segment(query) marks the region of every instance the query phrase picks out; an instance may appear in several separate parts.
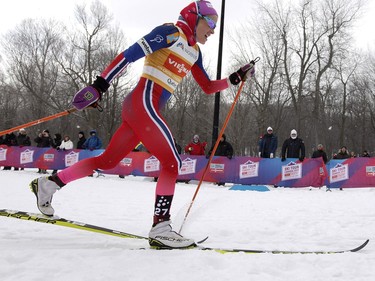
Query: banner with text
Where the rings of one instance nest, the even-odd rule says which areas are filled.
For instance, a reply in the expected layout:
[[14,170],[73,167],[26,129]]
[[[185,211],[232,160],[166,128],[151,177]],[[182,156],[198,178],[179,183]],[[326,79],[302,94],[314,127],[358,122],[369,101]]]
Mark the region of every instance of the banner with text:
[[[335,181],[335,184],[341,181],[345,181],[345,170],[340,166],[335,167],[331,174],[332,179],[328,179],[328,174],[325,166],[321,158],[317,159],[305,159],[302,163],[297,159],[288,159],[283,162],[279,158],[269,159],[254,157],[235,157],[231,159],[224,157],[214,157],[203,180],[211,182],[221,182],[241,184],[247,185],[252,184],[261,184],[290,187],[322,186],[331,180]],[[28,168],[35,168],[55,170],[60,170],[73,165],[77,162],[83,159],[100,155],[105,150],[77,150],[61,151],[51,148],[23,147],[14,147],[0,146],[0,166],[10,166]],[[132,152],[119,162],[115,168],[101,172],[109,174],[143,176],[154,177],[158,177],[161,165],[157,158],[149,153],[141,152]],[[181,155],[182,163],[178,178],[180,180],[200,180],[207,164],[209,160],[204,156],[199,156]],[[349,179],[353,173],[348,172]],[[348,171],[352,169],[348,167]],[[375,187],[375,179],[373,184]]]
[[363,157],[359,157],[357,158],[351,158],[343,160],[336,160],[332,159],[327,165],[328,174],[329,174],[325,182],[326,186],[332,188],[340,188],[363,187],[375,187],[375,158]]

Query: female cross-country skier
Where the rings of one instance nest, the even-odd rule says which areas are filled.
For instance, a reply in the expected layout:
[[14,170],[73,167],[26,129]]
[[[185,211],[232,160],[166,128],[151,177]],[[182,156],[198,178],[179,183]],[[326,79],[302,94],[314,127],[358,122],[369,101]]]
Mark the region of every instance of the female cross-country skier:
[[37,178],[30,183],[31,190],[36,195],[38,208],[44,215],[53,216],[54,210],[51,205],[52,197],[55,192],[70,182],[90,175],[95,168],[105,170],[113,168],[140,142],[161,162],[160,174],[156,185],[153,224],[149,234],[149,242],[151,246],[173,248],[184,248],[196,245],[194,240],[186,238],[172,230],[170,218],[170,210],[181,160],[175,146],[172,134],[160,112],[184,76],[191,71],[194,78],[206,94],[211,94],[226,89],[231,84],[236,85],[254,73],[253,63],[247,64],[225,79],[214,81],[210,80],[202,64],[202,55],[197,43],[205,44],[209,36],[213,35],[218,18],[217,13],[209,1],[195,1],[182,9],[176,24],[169,23],[157,27],[117,56],[92,84],[77,92],[73,100],[73,106],[80,110],[91,106],[95,107],[103,94],[109,88],[111,81],[125,69],[131,63],[145,56],[144,68],[136,87],[124,98],[122,112],[122,123],[113,136],[105,151],[99,156],[82,160],[52,176]]

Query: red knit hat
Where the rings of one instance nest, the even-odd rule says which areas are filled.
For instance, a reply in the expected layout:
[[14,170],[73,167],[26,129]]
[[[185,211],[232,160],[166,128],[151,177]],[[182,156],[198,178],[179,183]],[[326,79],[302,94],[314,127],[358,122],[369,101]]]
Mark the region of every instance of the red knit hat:
[[190,45],[192,46],[196,44],[195,34],[198,21],[200,16],[215,15],[217,16],[218,14],[209,1],[205,1],[196,1],[191,3],[187,6],[181,10],[180,15],[178,19],[177,25],[181,28],[187,37]]

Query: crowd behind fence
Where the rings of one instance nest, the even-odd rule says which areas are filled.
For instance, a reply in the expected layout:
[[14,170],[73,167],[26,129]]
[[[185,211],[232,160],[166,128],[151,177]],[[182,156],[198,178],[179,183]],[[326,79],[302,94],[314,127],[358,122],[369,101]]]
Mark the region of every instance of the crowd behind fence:
[[[222,182],[247,185],[271,185],[275,187],[317,187],[326,186],[330,188],[375,187],[375,158],[369,157],[360,157],[344,159],[332,159],[325,165],[322,158],[306,158],[303,162],[295,158],[287,158],[285,162],[278,158],[273,159],[254,157],[231,157],[215,156],[204,179],[209,182]],[[82,150],[78,149],[66,150],[57,150],[53,148],[41,148],[29,146],[21,147],[15,146],[11,147],[0,145],[0,166],[9,166],[23,169],[28,168],[36,168],[46,170],[60,170],[72,165],[78,161],[101,154],[105,150]],[[159,177],[160,164],[157,158],[147,152],[131,152],[111,170],[100,171],[101,173],[128,176],[126,175],[153,177]],[[178,180],[187,182],[191,180],[200,180],[208,159],[204,156],[184,155],[182,157],[182,167],[179,172]]]

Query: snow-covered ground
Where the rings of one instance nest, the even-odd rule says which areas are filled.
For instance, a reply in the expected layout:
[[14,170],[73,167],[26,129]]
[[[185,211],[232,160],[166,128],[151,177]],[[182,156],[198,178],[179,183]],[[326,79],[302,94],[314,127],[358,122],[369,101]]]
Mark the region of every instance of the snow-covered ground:
[[[205,182],[201,188],[183,228],[183,235],[198,239],[208,236],[205,246],[262,249],[315,250],[333,250],[350,249],[370,238],[369,246],[357,253],[321,255],[307,254],[283,255],[261,254],[222,254],[210,251],[188,250],[161,251],[155,250],[133,250],[138,247],[147,246],[147,241],[141,240],[124,239],[57,226],[0,217],[0,280],[10,281],[51,280],[88,280],[160,280],[164,281],[187,280],[247,280],[305,280],[375,280],[375,188],[349,189],[327,192],[323,189],[307,189],[277,188],[267,192],[245,191],[230,191],[229,186],[221,187]],[[151,225],[154,200],[155,183],[148,178],[134,177],[119,178],[107,175],[103,177],[85,178],[69,184],[55,195],[53,203],[57,215],[65,218],[147,236]],[[0,171],[0,209],[14,209],[33,212],[37,212],[35,197],[28,188],[28,183],[38,175],[34,169],[22,171]],[[197,184],[177,183],[172,213],[175,230],[179,229]]]

